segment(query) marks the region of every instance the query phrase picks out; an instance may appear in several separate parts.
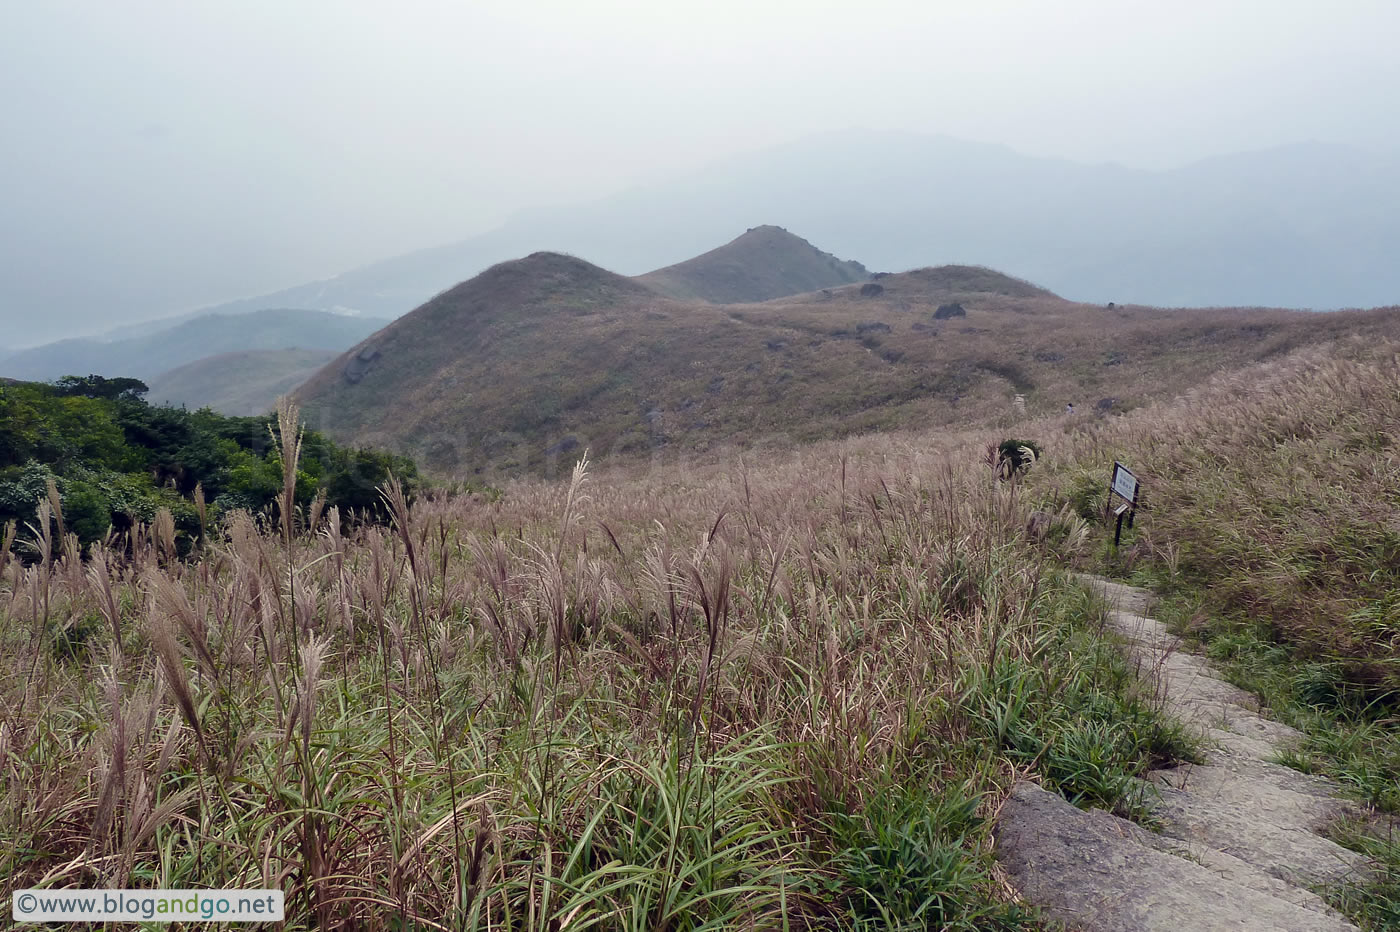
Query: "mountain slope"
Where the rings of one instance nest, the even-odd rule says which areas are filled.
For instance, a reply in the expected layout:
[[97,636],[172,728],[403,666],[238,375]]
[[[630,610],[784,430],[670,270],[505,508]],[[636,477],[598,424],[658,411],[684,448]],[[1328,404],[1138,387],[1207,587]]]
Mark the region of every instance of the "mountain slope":
[[760,304],[719,306],[660,297],[634,281],[572,257],[540,252],[493,268],[420,307],[327,365],[296,392],[310,425],[342,440],[411,453],[432,471],[458,475],[560,472],[586,446],[596,458],[677,455],[725,444],[783,443],[912,426],[1013,423],[1020,417],[1019,394],[1030,413],[1055,413],[1072,401],[1083,409],[1124,410],[1164,392],[1176,393],[1224,368],[1278,355],[1300,345],[1360,333],[1400,333],[1400,311],[1319,315],[1278,310],[1186,311],[1076,304],[990,270],[965,267],[925,269]]
[[751,229],[731,242],[694,258],[637,277],[638,281],[666,296],[683,300],[697,299],[717,304],[757,302],[865,280],[870,273],[858,262],[840,260],[780,227],[760,226]]
[[304,349],[286,349],[239,351],[202,358],[167,372],[150,381],[147,400],[154,404],[166,404],[194,409],[208,407],[223,414],[239,416],[265,413],[273,408],[278,397],[291,392],[338,355],[334,350]]
[[270,309],[239,315],[205,314],[143,336],[109,342],[89,339],[73,339],[19,351],[0,361],[0,374],[24,380],[49,380],[72,374],[135,377],[148,382],[171,370],[207,356],[230,352],[293,347],[340,351],[387,324],[385,319],[347,316],[314,310]]
[[[916,269],[894,276],[878,274],[874,277],[886,286],[901,285],[907,286],[914,285],[929,294],[954,295],[996,295],[1015,298],[1059,298],[1054,293],[1031,283],[982,266],[949,265],[936,267]],[[884,281],[892,277],[892,282]]]

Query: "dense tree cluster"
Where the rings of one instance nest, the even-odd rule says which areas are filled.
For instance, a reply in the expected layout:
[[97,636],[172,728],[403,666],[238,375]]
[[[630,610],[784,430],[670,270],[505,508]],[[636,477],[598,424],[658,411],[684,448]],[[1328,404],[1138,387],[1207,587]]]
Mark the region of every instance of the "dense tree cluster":
[[[282,467],[274,417],[227,417],[207,409],[196,411],[149,405],[143,398],[147,386],[133,378],[65,377],[54,384],[11,382],[0,384],[0,525],[8,521],[31,522],[52,478],[60,492],[67,527],[85,543],[103,537],[110,526],[122,530],[137,521],[149,522],[161,507],[171,509],[178,529],[197,534],[200,522],[191,496],[200,485],[212,515],[239,508],[256,512],[273,504],[282,486]],[[306,430],[298,470],[296,501],[305,506],[323,489],[329,503],[344,511],[375,515],[381,506],[377,490],[392,473],[411,486],[418,476],[411,459],[377,451],[348,449],[334,444],[316,431]]]

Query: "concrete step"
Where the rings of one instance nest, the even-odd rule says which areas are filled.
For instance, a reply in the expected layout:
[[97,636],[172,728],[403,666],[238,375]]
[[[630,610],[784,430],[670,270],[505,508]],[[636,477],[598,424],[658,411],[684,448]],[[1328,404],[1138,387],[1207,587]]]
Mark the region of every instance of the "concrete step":
[[1239,930],[1243,932],[1344,932],[1358,927],[1328,912],[1315,896],[1261,873],[1246,862],[1212,855],[1201,863],[1159,848],[1163,845],[1141,827],[1101,811],[1084,812],[1032,782],[1020,782],[1013,789],[999,817],[995,833],[997,854],[1012,882],[1028,902],[1044,907],[1049,915],[1087,932],[1188,932],[1192,930]]

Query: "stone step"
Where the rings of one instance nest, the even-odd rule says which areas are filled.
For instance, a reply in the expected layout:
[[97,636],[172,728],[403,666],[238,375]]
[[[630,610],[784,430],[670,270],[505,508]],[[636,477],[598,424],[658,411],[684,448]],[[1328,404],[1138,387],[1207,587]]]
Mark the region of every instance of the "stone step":
[[1246,862],[1215,855],[1203,864],[1159,848],[1163,843],[1141,828],[1102,811],[1080,811],[1059,796],[1025,780],[1014,786],[1001,812],[995,832],[997,854],[1013,884],[1028,902],[1041,906],[1052,917],[1089,932],[1187,932],[1191,930],[1239,930],[1243,932],[1344,932],[1357,927],[1334,915],[1306,891],[1282,889]]
[[1338,796],[1336,786],[1324,778],[1303,773],[1276,763],[1214,753],[1205,764],[1187,764],[1156,770],[1149,774],[1149,781],[1201,796],[1221,798],[1240,804],[1268,804],[1268,799],[1260,800],[1261,790],[1289,807],[1289,813],[1299,824],[1312,830],[1319,830],[1347,815],[1359,814],[1360,807]]
[[1209,847],[1147,833],[1151,844],[1156,849],[1181,857],[1198,864],[1227,880],[1345,922],[1345,918],[1332,909],[1320,896],[1308,889],[1300,887],[1268,874],[1237,858]]
[[1153,805],[1152,814],[1162,822],[1164,835],[1225,852],[1276,877],[1301,886],[1364,879],[1368,871],[1366,858],[1318,834],[1309,826],[1313,821],[1299,815],[1296,821],[1289,817],[1290,803],[1261,785],[1253,802],[1244,791],[1232,799],[1178,790],[1167,786],[1159,787],[1160,799]]
[[1081,812],[1057,795],[1026,781],[1014,786],[995,829],[997,854],[1022,896],[1078,929],[1140,932],[1206,929],[1273,930],[1340,930],[1356,928],[1330,909],[1310,887],[1367,879],[1372,867],[1366,859],[1323,836],[1341,818],[1363,814],[1360,806],[1340,799],[1336,785],[1322,778],[1298,773],[1270,760],[1302,739],[1300,732],[1260,715],[1255,697],[1222,680],[1204,658],[1181,651],[1179,641],[1147,614],[1148,594],[1120,584],[1085,578],[1110,604],[1109,629],[1124,638],[1141,676],[1156,686],[1165,712],[1193,730],[1203,739],[1205,762],[1156,770],[1147,776],[1154,791],[1153,814],[1163,831],[1158,835],[1103,811]]

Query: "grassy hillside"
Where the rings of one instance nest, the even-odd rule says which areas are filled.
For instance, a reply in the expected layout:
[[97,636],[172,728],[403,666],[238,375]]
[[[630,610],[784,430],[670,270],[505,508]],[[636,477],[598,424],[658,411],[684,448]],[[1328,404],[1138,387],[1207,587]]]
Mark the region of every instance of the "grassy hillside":
[[947,265],[936,267],[916,269],[895,277],[893,281],[885,281],[892,276],[878,273],[874,278],[885,286],[905,287],[912,284],[925,289],[931,295],[995,295],[1017,298],[1058,298],[1052,292],[1028,282],[982,266]]
[[[1148,407],[1131,418],[1099,422],[1061,438],[1029,486],[1047,511],[1077,511],[1098,526],[1094,536],[1105,542],[1111,531],[1101,516],[1108,463],[1117,458],[1132,466],[1144,482],[1144,507],[1121,549],[1085,553],[1083,565],[1133,578],[1163,594],[1158,614],[1260,701],[1270,714],[1306,733],[1306,740],[1282,759],[1298,770],[1327,773],[1359,799],[1390,814],[1400,811],[1400,431],[1400,343],[1393,332],[1388,339],[1354,337],[1309,347],[1261,366],[1223,374],[1179,400]],[[1369,930],[1400,929],[1400,843],[1394,833],[1361,823],[1336,826],[1337,839],[1377,860],[1381,868],[1372,884],[1327,890],[1331,901]]]
[[1277,713],[1316,736],[1301,760],[1314,760],[1376,804],[1400,810],[1400,523],[1400,342],[1352,338],[1302,351],[1264,367],[1221,376],[1180,402],[1154,406],[1122,423],[1105,423],[1071,437],[1054,466],[1036,478],[1053,490],[1053,503],[1067,503],[1093,518],[1102,497],[1102,464],[1116,458],[1131,464],[1145,484],[1146,504],[1128,544],[1118,554],[1103,553],[1101,566],[1136,577],[1170,597],[1164,610],[1186,635],[1197,639],[1246,687],[1258,692]]
[[794,442],[896,428],[1002,423],[1063,410],[1072,401],[1083,411],[1123,412],[1168,392],[1187,388],[1221,369],[1279,356],[1299,346],[1351,332],[1381,333],[1400,327],[1400,311],[1319,315],[1275,310],[1171,310],[1074,304],[1002,274],[964,266],[922,270],[756,305],[717,306],[662,298],[637,283],[571,257],[540,253],[492,269],[450,290],[349,351],[297,390],[311,424],[337,438],[410,452],[433,471],[465,475],[558,470],[584,447],[599,457],[643,458],[713,449],[716,445]]
[[152,402],[196,409],[208,407],[227,415],[252,415],[271,411],[278,397],[290,392],[338,355],[334,350],[299,349],[277,349],[232,352],[200,359],[167,372],[149,382],[150,391],[148,397]]
[[1062,549],[1024,540],[1025,505],[972,456],[901,461],[817,451],[695,478],[574,475],[570,483],[517,483],[496,503],[461,495],[406,501],[390,488],[395,527],[347,529],[334,509],[312,527],[267,533],[237,514],[206,558],[183,565],[146,548],[24,566],[0,553],[0,695],[14,723],[8,778],[0,784],[0,871],[11,886],[130,886],[154,875],[165,887],[275,885],[287,892],[288,928],[399,929],[402,918],[454,928],[1018,929],[1043,927],[996,882],[987,830],[1003,788],[1029,769],[1076,800],[1134,811],[1133,775],[1183,747],[1124,662],[1094,634],[1098,611],[1054,566],[1081,542],[1072,519]]
[[[1102,610],[1061,570],[1087,566],[1147,576],[1193,605],[1177,619],[1237,671],[1285,675],[1299,723],[1310,715],[1316,737],[1292,763],[1336,772],[1386,805],[1396,786],[1393,611],[1400,361],[1394,314],[1281,320],[1265,342],[1270,360],[1207,377],[1181,398],[1141,406],[1125,418],[1026,417],[1014,429],[1045,452],[1026,477],[1000,482],[983,454],[1008,434],[999,427],[881,433],[680,468],[637,462],[560,481],[512,480],[498,499],[434,493],[414,501],[386,488],[392,527],[345,528],[338,510],[274,530],[234,512],[215,547],[185,563],[152,546],[26,562],[0,547],[0,695],[13,723],[7,779],[0,784],[0,872],[11,886],[57,886],[260,886],[274,863],[292,928],[397,928],[390,915],[463,928],[1051,929],[1011,898],[989,855],[988,825],[1010,783],[1029,773],[1076,802],[1142,815],[1141,773],[1193,753],[1104,634]],[[517,301],[546,285],[578,302],[581,283],[610,308],[637,297],[636,283],[548,254],[492,270],[492,295]],[[1115,456],[1136,467],[1147,491],[1136,529],[1116,556],[1107,550],[1102,491]],[[1394,919],[1394,880],[1328,893],[1373,930]],[[471,290],[440,307],[439,334],[472,324]],[[1036,297],[996,313],[1053,317],[1059,302]],[[1236,339],[1234,320],[1197,336],[1196,354]],[[1170,356],[1155,392],[1175,391],[1184,359]],[[1143,345],[1168,345],[1149,311]],[[919,278],[883,280],[908,301]],[[527,309],[547,321],[555,312],[546,299]],[[1356,841],[1389,858],[1382,840]],[[42,518],[24,540],[57,526]]]
[[[1400,344],[1390,339],[1348,337],[1242,372],[1221,375],[1180,400],[1150,406],[1129,419],[1096,424],[1074,435],[1059,463],[1119,460],[1131,463],[1147,491],[1140,527],[1114,566],[1121,572],[1144,572],[1160,586],[1197,594],[1219,616],[1253,624],[1270,640],[1295,646],[1301,657],[1318,663],[1316,690],[1360,690],[1353,698],[1364,702],[1383,695],[1400,704],[1400,481]],[[1073,499],[1083,475],[1050,468],[1036,478],[1053,482],[1063,497]]]
[[72,339],[16,352],[0,361],[0,374],[16,379],[46,381],[69,375],[99,374],[109,377],[133,377],[149,382],[169,371],[199,359],[228,352],[296,347],[340,351],[386,325],[387,319],[352,317],[314,310],[270,309],[235,315],[208,314],[142,336],[108,342],[89,339]]
[[698,300],[721,304],[757,302],[862,281],[868,278],[868,271],[858,262],[840,260],[781,228],[774,226],[760,226],[751,229],[731,242],[692,259],[638,276],[637,280],[663,295],[682,300]]

